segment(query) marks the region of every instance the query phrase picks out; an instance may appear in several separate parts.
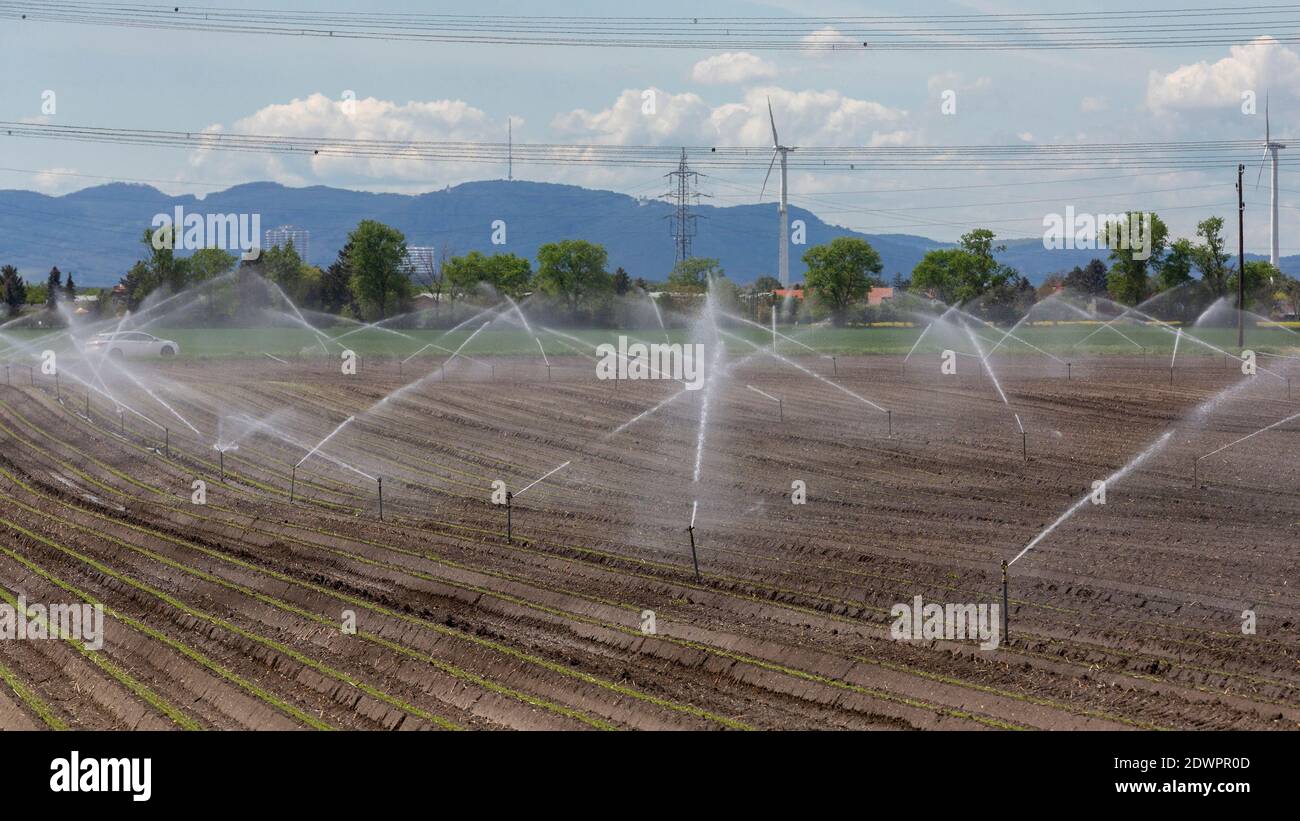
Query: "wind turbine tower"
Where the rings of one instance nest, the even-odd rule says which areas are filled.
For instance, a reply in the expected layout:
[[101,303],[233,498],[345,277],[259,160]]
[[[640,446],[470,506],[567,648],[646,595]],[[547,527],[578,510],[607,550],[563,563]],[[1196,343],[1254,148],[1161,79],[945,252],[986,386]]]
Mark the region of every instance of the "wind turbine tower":
[[780,172],[779,237],[778,276],[782,288],[788,288],[790,283],[789,274],[789,250],[787,153],[794,149],[782,145],[778,136],[771,104],[768,98],[769,118],[771,124],[774,152],[760,194],[761,200],[774,165],[779,157],[781,167]]
[[1271,156],[1271,232],[1270,261],[1274,268],[1278,268],[1280,261],[1279,251],[1278,170],[1278,151],[1287,147],[1285,144],[1272,140],[1269,121],[1268,102],[1266,97],[1266,135],[1265,156]]

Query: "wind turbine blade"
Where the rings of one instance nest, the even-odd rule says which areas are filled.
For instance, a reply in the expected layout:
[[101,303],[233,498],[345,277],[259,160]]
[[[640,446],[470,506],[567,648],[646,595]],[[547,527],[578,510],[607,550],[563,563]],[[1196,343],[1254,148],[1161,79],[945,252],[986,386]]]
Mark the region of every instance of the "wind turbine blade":
[[774,149],[780,145],[775,124],[773,111],[771,106],[770,97],[768,97],[767,100],[769,112],[769,117],[771,125]]
[[765,190],[766,184],[769,179],[777,158],[780,152],[775,150],[772,157],[772,160],[769,165],[760,194],[759,201],[762,201]]
[[1259,188],[1265,161],[1268,157],[1269,151],[1267,147],[1262,158],[1257,176],[1256,188]]

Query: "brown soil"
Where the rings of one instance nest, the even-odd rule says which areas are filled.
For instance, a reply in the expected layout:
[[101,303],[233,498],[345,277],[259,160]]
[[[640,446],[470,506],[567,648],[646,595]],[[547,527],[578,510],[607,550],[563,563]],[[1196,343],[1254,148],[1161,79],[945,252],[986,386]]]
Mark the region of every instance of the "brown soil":
[[[1170,383],[1164,363],[1115,357],[1073,363],[1071,377],[1046,359],[1012,356],[995,366],[1008,403],[976,369],[943,378],[933,358],[867,357],[799,362],[892,414],[767,358],[741,361],[709,405],[709,425],[695,479],[702,392],[680,392],[675,382],[597,383],[586,360],[556,361],[551,379],[531,360],[498,361],[494,380],[371,362],[350,378],[319,364],[167,362],[142,370],[200,435],[142,394],[128,401],[170,430],[129,417],[125,434],[108,401],[74,386],[0,387],[0,586],[33,602],[101,601],[110,611],[101,664],[69,642],[0,642],[0,665],[59,720],[71,727],[641,729],[1295,728],[1300,720],[1300,600],[1295,549],[1300,529],[1300,474],[1294,421],[1205,459],[1196,458],[1300,410],[1279,378],[1242,376],[1211,357],[1187,358]],[[1170,430],[1170,440],[1133,472],[1108,484],[1106,505],[1086,503],[1010,568],[1010,643],[988,652],[967,641],[892,641],[889,608],[919,595],[932,603],[1000,602],[1000,568],[1093,488]],[[228,481],[221,483],[212,433],[238,412],[262,419],[288,436],[248,436],[224,457]],[[0,729],[47,725],[31,702],[0,681]],[[504,508],[489,504],[494,479],[514,490],[509,541]],[[315,443],[352,414],[358,417],[318,455],[291,470]],[[423,372],[425,381],[367,414],[372,404]],[[697,580],[686,529],[696,501]],[[191,504],[193,480],[207,481],[207,504]],[[791,504],[793,481],[806,482],[808,504]],[[784,425],[775,406],[746,385],[783,397]],[[656,634],[641,632],[641,611],[655,611]],[[1256,612],[1257,633],[1242,634],[1243,610]],[[340,629],[348,610],[355,615],[356,635]]]

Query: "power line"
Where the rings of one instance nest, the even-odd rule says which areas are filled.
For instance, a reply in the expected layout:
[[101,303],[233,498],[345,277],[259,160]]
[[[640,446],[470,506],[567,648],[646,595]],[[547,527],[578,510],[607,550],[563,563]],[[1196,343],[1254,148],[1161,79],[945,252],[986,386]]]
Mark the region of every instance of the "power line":
[[943,51],[1076,50],[1239,45],[1267,36],[1279,43],[1300,43],[1300,6],[1294,4],[1074,12],[869,16],[707,17],[561,16],[382,13],[367,11],[282,10],[119,3],[106,5],[78,0],[0,0],[0,17],[21,21],[144,29],[344,39],[457,44],[673,49],[741,49],[759,51]]
[[[676,162],[678,149],[673,147],[600,144],[534,144],[503,142],[396,140],[168,131],[61,125],[0,121],[0,135],[22,138],[213,151],[229,151],[339,158],[381,158],[414,161],[474,164],[522,164],[552,166],[665,166]],[[826,172],[904,170],[927,171],[1121,170],[1128,174],[1147,169],[1210,169],[1237,162],[1243,152],[1257,150],[1259,140],[1204,140],[1177,142],[915,146],[800,146],[791,154],[790,165],[795,170]],[[771,159],[769,147],[686,147],[699,167],[728,170],[763,170]],[[1280,163],[1300,164],[1300,156]]]

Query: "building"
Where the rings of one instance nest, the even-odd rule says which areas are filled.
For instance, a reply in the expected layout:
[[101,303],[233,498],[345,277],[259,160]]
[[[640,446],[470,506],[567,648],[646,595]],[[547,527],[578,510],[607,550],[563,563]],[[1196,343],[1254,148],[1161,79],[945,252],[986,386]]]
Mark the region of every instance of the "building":
[[310,258],[310,240],[311,232],[307,229],[300,228],[292,225],[283,225],[276,228],[265,230],[262,247],[268,249],[275,247],[287,247],[290,242],[301,259],[307,262]]
[[894,298],[894,287],[872,287],[868,294],[868,304],[871,306],[878,306],[883,302]]
[[408,246],[405,265],[409,274],[416,277],[426,279],[430,278],[436,269],[436,248],[432,246]]

